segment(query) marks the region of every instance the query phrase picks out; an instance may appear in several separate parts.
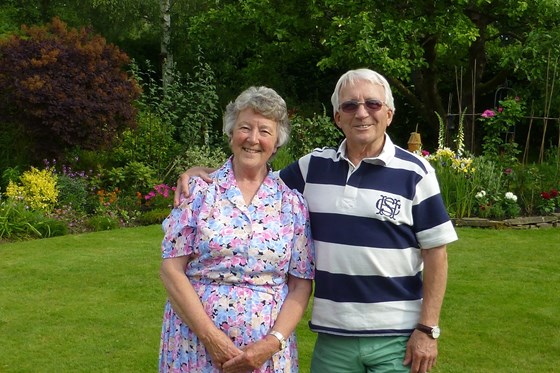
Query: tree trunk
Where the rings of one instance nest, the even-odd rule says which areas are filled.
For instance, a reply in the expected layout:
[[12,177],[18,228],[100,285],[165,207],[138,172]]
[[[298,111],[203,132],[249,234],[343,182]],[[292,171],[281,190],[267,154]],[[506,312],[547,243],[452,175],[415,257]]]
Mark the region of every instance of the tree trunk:
[[160,12],[162,33],[161,38],[160,55],[162,71],[162,80],[164,93],[166,92],[168,87],[172,80],[173,62],[173,55],[169,48],[170,47],[171,31],[171,4],[170,0],[160,0]]

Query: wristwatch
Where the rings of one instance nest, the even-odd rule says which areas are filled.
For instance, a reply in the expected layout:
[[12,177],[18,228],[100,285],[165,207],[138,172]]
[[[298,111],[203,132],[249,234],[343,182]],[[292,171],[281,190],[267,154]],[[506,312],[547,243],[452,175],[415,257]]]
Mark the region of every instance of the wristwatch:
[[286,341],[286,340],[283,335],[279,332],[272,330],[267,333],[277,338],[280,343],[280,350],[281,350],[285,349],[287,344]]
[[437,339],[440,335],[441,331],[439,327],[440,326],[429,326],[418,323],[416,327],[416,329],[427,334],[428,335],[433,339]]

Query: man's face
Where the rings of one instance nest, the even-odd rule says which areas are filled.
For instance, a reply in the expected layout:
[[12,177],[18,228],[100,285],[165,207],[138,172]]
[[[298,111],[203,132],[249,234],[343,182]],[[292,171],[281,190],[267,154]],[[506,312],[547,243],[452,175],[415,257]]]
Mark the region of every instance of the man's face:
[[[341,89],[339,96],[339,101],[341,105],[335,115],[335,121],[338,126],[344,133],[347,140],[347,153],[355,157],[358,153],[360,158],[375,156],[379,155],[383,147],[386,128],[390,125],[394,113],[384,103],[385,94],[383,86],[371,83],[370,81],[361,80],[352,85],[348,85]],[[360,103],[355,111],[351,112],[345,112],[342,108],[344,103],[350,101]],[[384,104],[376,106],[370,104],[368,108],[364,103],[369,100],[376,100]]]

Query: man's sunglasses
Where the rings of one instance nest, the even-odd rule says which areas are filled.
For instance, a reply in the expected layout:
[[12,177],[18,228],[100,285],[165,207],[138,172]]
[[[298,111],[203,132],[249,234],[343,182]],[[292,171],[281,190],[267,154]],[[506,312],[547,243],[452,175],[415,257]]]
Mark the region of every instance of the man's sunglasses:
[[355,100],[347,101],[340,104],[340,108],[343,112],[348,113],[355,113],[358,109],[360,105],[364,105],[367,110],[372,112],[379,111],[385,103],[382,101],[375,99],[370,99],[363,102],[359,102]]

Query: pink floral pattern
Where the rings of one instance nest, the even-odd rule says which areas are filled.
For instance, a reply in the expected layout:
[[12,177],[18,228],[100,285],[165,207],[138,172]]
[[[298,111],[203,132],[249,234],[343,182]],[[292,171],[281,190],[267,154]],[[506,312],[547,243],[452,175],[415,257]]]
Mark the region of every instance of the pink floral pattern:
[[[311,238],[307,205],[299,193],[289,189],[270,171],[250,205],[246,205],[234,177],[230,158],[226,164],[212,175],[213,183],[208,184],[198,178],[192,178],[190,186],[191,195],[178,208],[174,209],[162,225],[165,233],[162,245],[162,258],[192,256],[185,272],[199,296],[207,313],[219,328],[227,334],[239,348],[264,337],[272,327],[288,291],[286,282],[288,273],[301,278],[313,279],[314,273],[314,248]],[[159,367],[160,372],[221,372],[212,363],[206,350],[195,334],[185,325],[167,301],[164,312]],[[298,363],[296,338],[293,334],[288,337],[288,347],[275,355],[256,372],[298,372]]]

